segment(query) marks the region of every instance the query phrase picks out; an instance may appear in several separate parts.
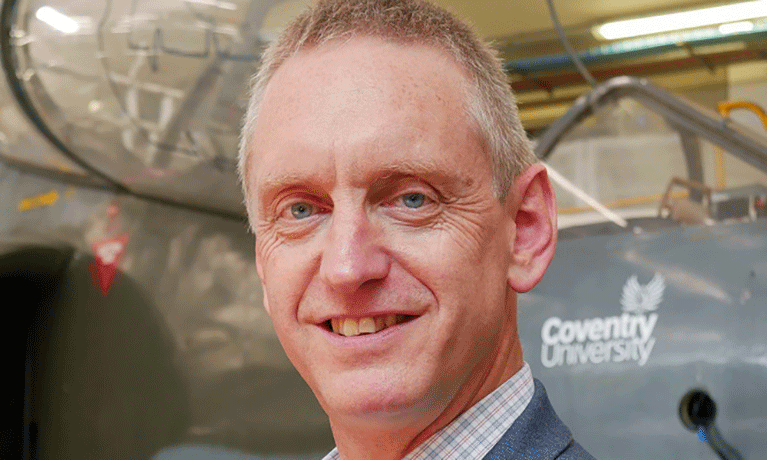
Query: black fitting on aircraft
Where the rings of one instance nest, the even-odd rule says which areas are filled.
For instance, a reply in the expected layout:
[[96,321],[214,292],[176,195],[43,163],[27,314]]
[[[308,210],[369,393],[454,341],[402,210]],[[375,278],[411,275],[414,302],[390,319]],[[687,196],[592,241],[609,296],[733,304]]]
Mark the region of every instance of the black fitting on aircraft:
[[697,431],[698,426],[707,426],[714,422],[716,414],[716,406],[714,400],[703,390],[695,389],[689,391],[682,399],[680,406],[680,415],[685,426],[692,431]]
[[680,401],[679,410],[679,415],[684,426],[691,431],[696,432],[700,440],[708,444],[722,460],[743,460],[742,455],[733,447],[724,440],[715,424],[716,410],[716,405],[713,399],[705,390],[699,389],[692,389],[685,394]]

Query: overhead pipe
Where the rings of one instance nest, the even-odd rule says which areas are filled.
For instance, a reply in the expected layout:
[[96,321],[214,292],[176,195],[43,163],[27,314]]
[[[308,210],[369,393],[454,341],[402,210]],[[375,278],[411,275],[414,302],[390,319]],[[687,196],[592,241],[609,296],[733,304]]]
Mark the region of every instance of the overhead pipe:
[[[751,42],[767,38],[767,24],[757,24],[752,31],[723,34],[716,28],[711,28],[621,41],[594,47],[574,54],[584,64],[599,64],[658,54],[679,49],[680,45],[695,46],[713,45],[739,41]],[[534,73],[564,69],[573,66],[573,59],[568,52],[515,60],[504,63],[503,67],[506,72],[526,76]]]

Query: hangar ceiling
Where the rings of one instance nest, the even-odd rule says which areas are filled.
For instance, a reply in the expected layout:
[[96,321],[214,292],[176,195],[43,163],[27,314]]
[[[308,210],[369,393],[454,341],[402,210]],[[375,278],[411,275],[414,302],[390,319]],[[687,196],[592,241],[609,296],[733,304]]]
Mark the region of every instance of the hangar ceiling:
[[[510,40],[524,42],[528,40],[525,36],[534,37],[549,36],[553,39],[552,24],[545,0],[530,1],[486,0],[481,2],[466,0],[434,0],[434,2],[447,8],[462,17],[469,19],[484,37],[501,41]],[[554,4],[560,19],[564,28],[584,28],[606,20],[610,20],[620,17],[639,16],[716,3],[691,0],[555,0]]]
[[[680,41],[669,47],[640,55],[624,53],[607,62],[586,65],[598,81],[624,74],[649,77],[661,86],[712,108],[719,98],[725,97],[728,77],[727,64],[767,62],[767,34],[759,33],[742,40],[718,40],[702,43],[692,43]],[[484,37],[495,42],[500,49],[504,60],[511,61],[566,53],[555,32],[545,0],[530,2],[492,0],[481,2],[458,0],[434,0],[473,23]],[[596,39],[591,32],[592,27],[608,21],[666,13],[724,4],[733,2],[705,2],[685,0],[628,0],[618,1],[596,0],[553,0],[563,27],[576,52],[594,49],[607,43]],[[520,112],[527,128],[536,133],[563,114],[576,97],[586,92],[588,87],[573,65],[561,68],[523,74],[510,72],[511,83],[518,96]],[[755,80],[767,80],[767,66],[745,66],[739,77]]]
[[[430,0],[436,4],[441,5],[472,24],[484,38],[501,42],[512,41],[521,43],[539,39],[543,37],[555,38],[550,17],[545,0],[526,1],[516,0]],[[554,3],[563,26],[568,29],[577,28],[586,28],[602,21],[623,17],[639,16],[716,4],[728,3],[693,0],[555,0]],[[287,0],[275,4],[264,20],[263,27],[269,29],[277,29],[314,0]]]
[[[109,0],[3,0],[0,4],[0,28],[3,32],[0,54],[9,87],[0,97],[13,95],[35,127],[68,159],[68,167],[143,196],[159,196],[175,202],[238,213],[243,209],[238,185],[234,180],[240,125],[247,99],[247,81],[259,64],[261,49],[280,29],[312,0]],[[648,76],[657,84],[712,108],[725,94],[735,66],[740,80],[767,80],[767,17],[753,20],[753,31],[730,33],[712,31],[709,35],[692,32],[661,38],[600,42],[590,33],[593,26],[606,21],[719,4],[683,0],[553,0],[568,37],[598,82],[619,75]],[[523,124],[535,135],[560,116],[589,87],[571,63],[554,31],[546,0],[529,2],[501,0],[435,0],[475,26],[483,37],[496,43],[507,68],[510,84],[517,94]],[[41,148],[1,148],[0,153],[7,159],[61,169],[52,159],[31,159]],[[13,120],[1,125],[8,140],[24,139],[26,127]]]
[[[710,105],[723,96],[727,80],[726,65],[735,63],[767,60],[767,32],[751,36],[749,40],[696,44],[679,41],[675,46],[637,56],[627,53],[617,56],[608,63],[587,65],[598,81],[625,74],[650,77],[658,84],[670,90],[684,94],[704,105]],[[492,0],[477,1],[467,0],[433,0],[472,24],[484,38],[495,43],[506,62],[565,53],[554,29],[546,0],[526,1]],[[554,0],[559,18],[576,51],[584,51],[609,43],[595,39],[591,31],[593,26],[609,21],[720,5],[734,2],[683,0]],[[533,132],[538,132],[563,113],[576,97],[589,89],[572,64],[564,67],[522,74],[510,71],[510,81],[517,95],[525,125]],[[313,0],[288,0],[275,5],[265,18],[263,28],[277,32],[279,28]],[[751,71],[753,80],[767,78],[760,66]]]

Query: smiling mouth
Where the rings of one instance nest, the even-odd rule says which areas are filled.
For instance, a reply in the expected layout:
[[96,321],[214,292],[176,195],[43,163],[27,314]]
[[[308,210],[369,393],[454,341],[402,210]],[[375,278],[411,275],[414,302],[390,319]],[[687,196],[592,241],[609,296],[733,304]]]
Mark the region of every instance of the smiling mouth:
[[417,317],[414,315],[398,315],[390,314],[373,317],[349,318],[334,318],[323,323],[325,328],[339,335],[347,337],[352,337],[361,335],[374,334],[395,325],[405,323]]

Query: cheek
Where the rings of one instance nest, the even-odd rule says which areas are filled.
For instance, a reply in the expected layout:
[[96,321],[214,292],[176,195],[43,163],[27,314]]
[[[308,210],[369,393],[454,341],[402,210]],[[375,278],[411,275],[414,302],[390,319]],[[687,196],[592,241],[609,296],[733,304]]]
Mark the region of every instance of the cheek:
[[[403,260],[410,264],[407,269],[426,286],[430,289],[437,300],[442,315],[452,318],[448,327],[463,330],[462,324],[477,324],[483,327],[492,325],[502,320],[507,291],[506,273],[510,257],[508,245],[498,232],[483,231],[485,238],[481,240],[466,236],[462,233],[452,234],[445,232],[440,236],[422,244],[411,246]],[[471,335],[475,332],[463,331]]]
[[510,259],[511,252],[504,233],[497,227],[474,225],[466,225],[458,226],[446,221],[437,228],[421,234],[411,235],[399,234],[393,237],[395,257],[403,262],[412,271],[441,284],[452,283],[454,289],[464,288],[469,292],[476,294],[473,286],[489,277],[494,283],[502,273],[505,279],[505,267]]
[[490,324],[498,319],[495,310],[505,303],[506,283],[506,275],[503,265],[503,255],[501,251],[487,249],[478,257],[476,249],[464,247],[449,235],[442,235],[441,237],[400,248],[395,257],[409,275],[416,279],[418,283],[428,289],[436,302],[438,313],[442,318],[441,327],[449,329],[435,334],[441,337],[451,337],[457,331],[474,334],[465,330],[464,324]]
[[255,240],[255,247],[256,261],[264,268],[273,258],[273,252],[279,247],[280,240],[274,230],[270,228],[269,224],[261,222],[257,222],[254,226]]
[[270,307],[270,314],[274,322],[281,321],[291,321],[297,318],[297,309],[307,289],[318,266],[316,257],[309,246],[292,246],[283,244],[274,246],[263,252],[258,256],[262,269],[262,280],[265,296]]

